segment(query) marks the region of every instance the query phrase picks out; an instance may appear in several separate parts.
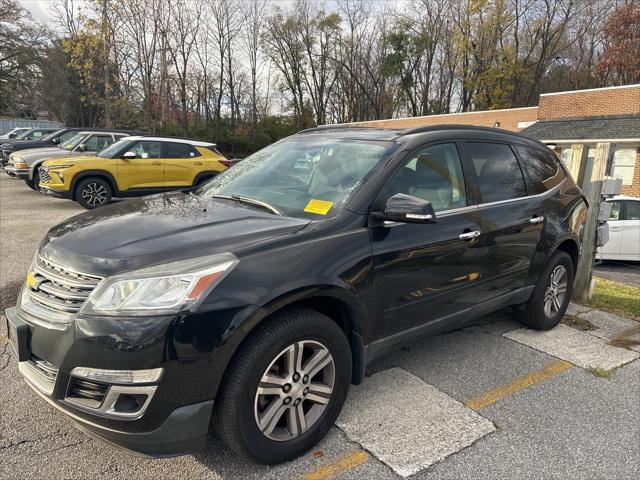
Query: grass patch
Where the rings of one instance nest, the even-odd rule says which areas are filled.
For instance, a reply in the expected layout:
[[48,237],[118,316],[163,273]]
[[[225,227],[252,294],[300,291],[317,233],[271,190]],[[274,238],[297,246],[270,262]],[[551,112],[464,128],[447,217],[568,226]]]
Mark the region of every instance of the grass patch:
[[590,368],[588,371],[595,376],[603,378],[610,378],[614,375],[614,370],[608,370],[601,368],[597,367],[599,368]]
[[639,321],[640,321],[640,288],[633,286],[596,277],[596,282],[593,294],[591,299],[575,299],[572,301],[591,308],[602,310]]
[[593,331],[599,328],[588,320],[572,315],[565,315],[561,321],[561,323],[579,330],[584,331]]

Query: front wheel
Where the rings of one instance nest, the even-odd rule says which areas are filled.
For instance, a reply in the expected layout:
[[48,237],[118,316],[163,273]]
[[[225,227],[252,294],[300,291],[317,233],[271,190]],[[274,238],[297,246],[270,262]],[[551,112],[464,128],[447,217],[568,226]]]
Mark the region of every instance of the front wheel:
[[235,356],[222,384],[214,414],[214,424],[218,433],[229,447],[237,453],[261,463],[273,464],[291,460],[308,450],[324,437],[338,416],[344,403],[351,379],[351,357],[349,344],[340,327],[328,317],[310,309],[296,309],[276,315],[250,337]]
[[80,205],[87,209],[94,209],[110,202],[113,194],[111,186],[105,181],[99,178],[89,178],[79,182],[75,190],[75,199]]
[[530,328],[540,330],[548,330],[556,326],[563,317],[571,298],[574,278],[574,269],[572,259],[566,252],[556,251],[551,257],[537,283],[529,301],[515,310],[516,315],[519,321]]
[[39,188],[40,178],[38,170],[36,169],[34,173],[33,178],[28,180],[24,180],[28,187],[36,191],[40,189]]

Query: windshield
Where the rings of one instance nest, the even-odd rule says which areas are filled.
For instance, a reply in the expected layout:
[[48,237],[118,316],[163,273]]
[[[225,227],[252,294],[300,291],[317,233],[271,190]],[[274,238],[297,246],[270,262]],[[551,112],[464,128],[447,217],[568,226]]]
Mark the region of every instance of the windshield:
[[119,152],[127,145],[131,143],[131,140],[121,139],[100,151],[97,155],[98,157],[107,158],[112,158]]
[[289,216],[318,219],[333,216],[362,184],[377,164],[388,155],[392,144],[388,142],[323,138],[312,138],[302,136],[279,142],[252,155],[204,185],[194,193],[207,199],[216,195],[249,197],[267,203]]
[[21,139],[29,135],[29,133],[33,131],[32,129],[28,129],[23,131],[22,131],[15,136],[14,139]]
[[49,134],[42,138],[40,139],[43,141],[49,141],[58,136],[58,134],[59,134],[64,131],[64,129],[60,129]]
[[59,145],[59,149],[60,148],[71,151],[74,148],[81,143],[84,138],[85,138],[86,134],[77,134],[71,138],[67,141]]

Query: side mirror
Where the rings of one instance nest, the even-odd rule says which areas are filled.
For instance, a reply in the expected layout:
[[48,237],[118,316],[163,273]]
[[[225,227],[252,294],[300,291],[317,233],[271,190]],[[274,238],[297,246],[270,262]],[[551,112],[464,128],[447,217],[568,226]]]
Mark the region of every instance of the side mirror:
[[60,138],[55,138],[51,140],[54,145],[56,145],[60,143]]
[[137,158],[137,156],[134,152],[130,151],[128,151],[124,153],[121,158],[127,160],[129,160]]
[[79,144],[77,147],[77,151],[84,152],[86,151],[86,144]]
[[8,136],[8,138],[13,138],[17,136],[17,134],[15,133],[10,133]]
[[385,206],[384,212],[373,212],[374,218],[385,221],[399,222],[404,223],[418,223],[423,224],[436,222],[436,214],[430,202],[417,197],[399,193],[389,198]]

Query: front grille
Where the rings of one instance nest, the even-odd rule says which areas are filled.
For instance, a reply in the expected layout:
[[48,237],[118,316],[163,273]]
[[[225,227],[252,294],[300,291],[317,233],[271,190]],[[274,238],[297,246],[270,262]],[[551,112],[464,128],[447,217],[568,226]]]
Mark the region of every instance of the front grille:
[[51,177],[47,171],[43,168],[39,168],[39,174],[40,182],[49,182],[51,179]]
[[99,408],[102,404],[110,385],[108,385],[74,377],[71,380],[66,398],[67,400],[92,408]]
[[26,291],[31,301],[47,309],[73,314],[78,312],[90,294],[102,278],[97,276],[75,272],[39,257],[34,262],[33,271],[36,281],[35,286],[27,287]]

